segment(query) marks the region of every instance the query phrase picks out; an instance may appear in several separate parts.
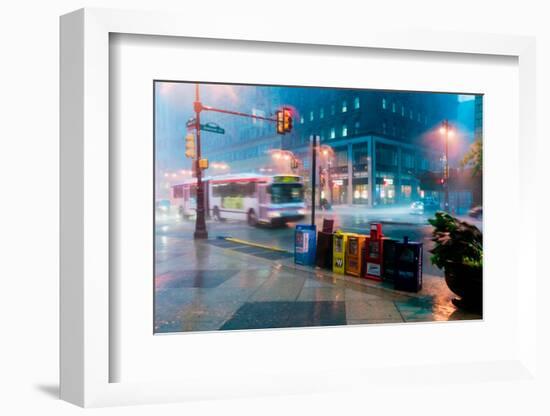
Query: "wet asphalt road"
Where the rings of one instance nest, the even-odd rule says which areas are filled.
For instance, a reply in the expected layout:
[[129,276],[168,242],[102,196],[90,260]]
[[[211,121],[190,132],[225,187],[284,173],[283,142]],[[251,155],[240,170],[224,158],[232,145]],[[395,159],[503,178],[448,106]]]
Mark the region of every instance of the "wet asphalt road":
[[[316,224],[320,230],[324,218],[335,219],[335,229],[351,232],[368,234],[370,222],[382,222],[384,236],[400,239],[407,235],[410,241],[424,242],[424,258],[423,267],[424,273],[443,276],[443,272],[430,264],[428,251],[434,244],[430,241],[432,228],[427,221],[430,215],[422,215],[410,214],[407,208],[379,208],[373,209],[352,207],[338,208],[328,211],[321,211],[316,214]],[[208,219],[207,226],[210,238],[223,237],[232,237],[254,242],[278,247],[293,252],[295,222],[281,227],[270,227],[264,226],[250,227],[245,221],[229,220],[218,222]],[[157,236],[167,236],[185,239],[192,238],[194,227],[194,220],[184,221],[174,218],[169,218],[157,221]],[[299,223],[310,223],[310,217],[306,217]],[[481,228],[481,222],[472,220],[477,226]]]

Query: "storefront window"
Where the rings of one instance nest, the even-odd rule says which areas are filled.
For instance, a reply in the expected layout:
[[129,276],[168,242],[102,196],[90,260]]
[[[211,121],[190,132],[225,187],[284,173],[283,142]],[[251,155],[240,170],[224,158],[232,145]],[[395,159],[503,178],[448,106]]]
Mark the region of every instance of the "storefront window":
[[354,185],[353,199],[353,203],[356,204],[368,204],[368,185],[366,184],[361,184],[357,185]]
[[354,165],[363,164],[367,164],[368,162],[368,148],[366,144],[362,144],[358,145],[354,145],[353,148],[353,163]]
[[412,191],[412,186],[410,185],[402,185],[401,188],[401,195],[403,199],[409,200],[411,199]]

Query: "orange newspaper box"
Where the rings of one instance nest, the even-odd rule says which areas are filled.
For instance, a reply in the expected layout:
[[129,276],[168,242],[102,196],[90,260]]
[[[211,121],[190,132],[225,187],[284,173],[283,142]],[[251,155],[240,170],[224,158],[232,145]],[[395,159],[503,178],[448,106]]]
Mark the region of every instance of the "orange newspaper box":
[[379,223],[372,223],[370,226],[370,235],[366,245],[365,258],[366,265],[364,269],[365,278],[381,281],[383,272],[382,268],[383,262],[383,240],[385,239],[382,233],[382,225]]
[[363,268],[363,255],[365,247],[365,242],[368,238],[368,236],[355,234],[351,234],[353,235],[348,235],[346,249],[346,269],[345,267],[346,274],[359,277],[362,276]]

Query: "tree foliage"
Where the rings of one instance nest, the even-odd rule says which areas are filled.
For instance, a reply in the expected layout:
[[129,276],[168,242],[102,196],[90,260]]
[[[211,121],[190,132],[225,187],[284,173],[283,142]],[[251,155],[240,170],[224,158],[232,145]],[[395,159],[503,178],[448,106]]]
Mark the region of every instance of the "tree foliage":
[[482,161],[483,157],[482,140],[477,138],[471,145],[468,151],[464,157],[461,162],[461,167],[471,167],[474,176],[481,175],[482,171]]

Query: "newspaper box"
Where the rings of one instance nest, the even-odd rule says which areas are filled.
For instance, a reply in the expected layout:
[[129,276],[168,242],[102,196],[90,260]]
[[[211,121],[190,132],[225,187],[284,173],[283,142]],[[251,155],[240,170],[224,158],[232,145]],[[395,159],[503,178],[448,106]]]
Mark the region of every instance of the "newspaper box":
[[389,238],[384,238],[383,243],[383,256],[382,279],[385,281],[393,282],[396,270],[396,260],[397,240]]
[[365,247],[365,243],[369,238],[368,236],[356,234],[348,235],[346,250],[346,254],[345,269],[346,274],[359,277],[362,276],[363,268],[363,262]]
[[423,244],[419,242],[409,242],[407,237],[405,237],[403,242],[396,242],[396,268],[394,278],[394,285],[395,289],[404,291],[417,292],[422,289],[422,266]]
[[373,280],[382,281],[383,255],[383,244],[384,238],[382,232],[382,225],[379,223],[372,223],[370,226],[370,235],[368,241],[365,246],[366,250],[365,257],[366,261],[366,265],[364,269],[365,277]]
[[333,220],[326,220],[326,218],[323,222],[323,229],[317,233],[316,261],[316,264],[318,267],[330,270],[332,269],[333,245],[333,235],[332,230],[333,224]]
[[333,234],[333,245],[332,268],[333,272],[340,274],[345,274],[345,261],[347,241],[349,235],[352,235],[349,233],[345,233],[341,231],[338,231]]
[[316,238],[316,225],[296,225],[295,232],[295,263],[303,265],[315,265]]

